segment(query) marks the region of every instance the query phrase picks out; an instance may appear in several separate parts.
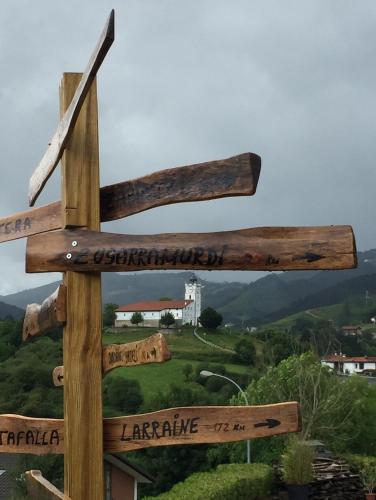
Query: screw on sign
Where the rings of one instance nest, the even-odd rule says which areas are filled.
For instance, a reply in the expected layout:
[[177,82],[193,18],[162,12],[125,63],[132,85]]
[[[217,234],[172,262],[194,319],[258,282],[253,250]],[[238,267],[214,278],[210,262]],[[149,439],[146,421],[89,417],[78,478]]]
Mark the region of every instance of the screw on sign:
[[166,409],[150,414],[103,419],[101,384],[103,375],[115,367],[168,361],[170,354],[163,338],[152,338],[136,343],[101,347],[101,272],[162,269],[275,270],[308,269],[344,269],[356,267],[356,252],[353,232],[350,226],[302,227],[270,227],[201,234],[122,235],[100,232],[100,223],[126,217],[156,207],[175,203],[200,201],[229,196],[250,196],[255,194],[261,167],[261,157],[252,153],[244,153],[230,158],[163,170],[143,177],[100,188],[96,74],[114,40],[114,14],[112,10],[84,74],[64,73],[62,80],[60,98],[61,121],[29,183],[29,203],[33,206],[60,159],[62,163],[62,200],[36,209],[32,208],[0,219],[0,243],[28,236],[26,263],[28,272],[64,272],[64,285],[42,303],[28,306],[22,339],[40,335],[57,326],[63,326],[64,366],[54,369],[55,385],[64,385],[64,420],[38,419],[15,415],[0,415],[0,451],[19,453],[65,453],[64,493],[56,492],[37,470],[27,473],[30,496],[79,500],[104,500],[103,449],[108,452],[126,451],[154,446],[201,443],[218,443],[299,431],[299,406],[294,402],[252,407],[198,407]]

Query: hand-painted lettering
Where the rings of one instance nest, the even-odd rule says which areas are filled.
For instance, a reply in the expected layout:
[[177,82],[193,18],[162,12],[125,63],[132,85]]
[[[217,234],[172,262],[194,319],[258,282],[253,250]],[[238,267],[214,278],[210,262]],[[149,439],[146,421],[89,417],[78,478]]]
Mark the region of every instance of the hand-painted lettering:
[[116,265],[135,267],[158,266],[163,266],[167,264],[175,266],[180,265],[198,265],[204,268],[211,267],[219,267],[223,265],[225,254],[228,246],[224,245],[218,249],[212,248],[197,247],[176,249],[159,249],[153,248],[149,249],[141,248],[99,248],[92,250],[85,248],[81,250],[69,251],[73,256],[72,262],[76,265],[91,264],[111,266]]
[[0,224],[0,234],[5,234],[9,235],[10,234],[19,232],[21,233],[24,231],[30,230],[32,226],[32,219],[28,217],[24,218],[20,218],[11,220],[8,220],[8,222]]
[[60,438],[58,430],[44,431],[35,430],[31,430],[25,431],[21,430],[17,432],[5,430],[0,430],[0,446],[7,446],[11,445],[18,446],[26,445],[43,446],[50,445],[54,444],[59,445]]
[[175,414],[173,418],[160,421],[147,421],[137,424],[133,424],[129,430],[127,428],[127,424],[123,424],[122,428],[121,441],[129,441],[161,439],[168,437],[174,437],[185,436],[199,432],[199,428],[198,428],[200,417],[188,418],[180,418],[180,414]]

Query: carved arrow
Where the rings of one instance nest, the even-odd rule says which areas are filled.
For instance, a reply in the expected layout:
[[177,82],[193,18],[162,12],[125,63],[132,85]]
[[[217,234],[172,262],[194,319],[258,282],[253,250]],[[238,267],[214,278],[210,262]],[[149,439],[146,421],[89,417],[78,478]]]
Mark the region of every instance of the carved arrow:
[[266,420],[265,422],[261,422],[254,424],[254,427],[261,427],[265,426],[271,428],[273,428],[280,425],[281,424],[280,420],[278,420],[271,418],[266,418]]
[[71,102],[60,122],[56,131],[49,144],[48,148],[31,178],[29,184],[29,203],[31,207],[34,204],[44,186],[56,167],[62,155],[68,140],[72,132],[83,103],[97,72],[114,40],[114,10],[112,10],[107,22],[88,64]]

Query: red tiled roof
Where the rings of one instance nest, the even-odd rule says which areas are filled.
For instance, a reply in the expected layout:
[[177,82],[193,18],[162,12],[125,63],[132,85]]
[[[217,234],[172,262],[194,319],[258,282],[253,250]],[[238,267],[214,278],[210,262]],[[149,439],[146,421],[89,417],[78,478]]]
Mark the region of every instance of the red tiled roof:
[[346,362],[363,363],[372,362],[370,363],[376,362],[376,356],[372,356],[368,357],[367,356],[359,357],[349,357],[342,355],[330,355],[323,358],[323,361],[330,362]]
[[164,301],[157,300],[159,301],[144,301],[126,305],[120,306],[115,312],[129,312],[156,311],[160,311],[168,309],[183,309],[189,304],[193,302],[192,300],[162,300]]

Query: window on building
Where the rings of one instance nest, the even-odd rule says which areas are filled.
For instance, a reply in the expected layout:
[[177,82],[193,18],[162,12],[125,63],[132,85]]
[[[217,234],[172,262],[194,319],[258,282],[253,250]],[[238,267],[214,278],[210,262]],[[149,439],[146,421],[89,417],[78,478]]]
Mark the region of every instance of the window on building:
[[364,363],[359,363],[359,369],[363,370],[364,368]]

